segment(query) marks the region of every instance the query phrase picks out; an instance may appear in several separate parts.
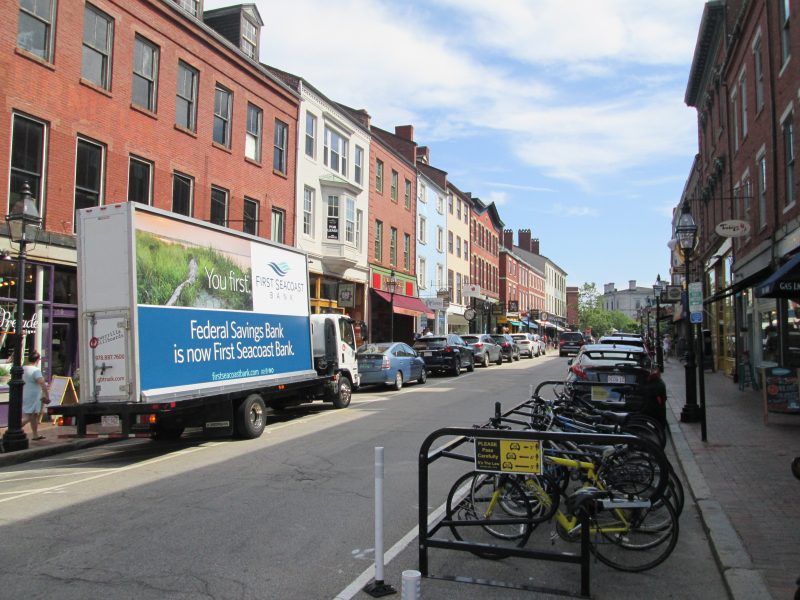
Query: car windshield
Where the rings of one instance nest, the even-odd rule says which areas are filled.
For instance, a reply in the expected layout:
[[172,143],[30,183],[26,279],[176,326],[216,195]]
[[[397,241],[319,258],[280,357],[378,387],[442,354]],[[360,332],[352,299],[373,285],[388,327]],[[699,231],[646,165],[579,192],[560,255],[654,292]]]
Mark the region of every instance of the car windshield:
[[414,344],[414,349],[437,348],[442,348],[446,346],[446,338],[440,337],[425,337],[417,339]]
[[512,335],[511,337],[516,340],[528,340],[527,336],[524,334],[515,334],[517,335]]
[[462,336],[463,341],[468,344],[478,343],[479,341],[479,337],[477,336]]
[[489,336],[496,342],[501,343],[507,343],[508,340],[502,335],[493,335]]
[[372,343],[370,344],[365,344],[358,348],[357,353],[358,355],[371,354],[383,354],[386,350],[392,346],[392,343]]

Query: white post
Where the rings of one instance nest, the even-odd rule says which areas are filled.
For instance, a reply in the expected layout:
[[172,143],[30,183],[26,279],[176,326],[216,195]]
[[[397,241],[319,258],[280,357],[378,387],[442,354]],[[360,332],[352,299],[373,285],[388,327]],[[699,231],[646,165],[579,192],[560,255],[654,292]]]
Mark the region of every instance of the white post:
[[384,559],[383,536],[383,491],[384,469],[384,447],[375,447],[375,513],[375,580],[382,583],[384,580]]
[[402,572],[402,577],[401,600],[421,600],[421,573],[417,570],[406,570]]

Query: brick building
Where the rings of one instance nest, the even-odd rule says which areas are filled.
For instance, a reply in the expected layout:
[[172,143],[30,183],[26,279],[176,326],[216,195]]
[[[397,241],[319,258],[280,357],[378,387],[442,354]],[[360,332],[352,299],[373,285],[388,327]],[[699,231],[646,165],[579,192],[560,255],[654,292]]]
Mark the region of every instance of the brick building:
[[[800,366],[800,344],[794,341],[798,335],[797,298],[758,298],[754,292],[760,283],[792,256],[800,252],[800,210],[798,206],[797,143],[795,134],[800,85],[800,71],[795,63],[800,49],[800,7],[792,0],[712,0],[705,4],[684,101],[698,112],[698,149],[675,219],[685,203],[698,225],[699,240],[690,262],[696,270],[689,280],[702,281],[706,306],[704,327],[711,331],[714,366],[732,375],[745,352],[754,363],[777,363],[792,366]],[[682,265],[672,271],[675,282],[682,278]],[[732,237],[727,233],[734,226],[746,235]]]
[[[5,116],[0,126],[0,187],[10,190],[8,207],[17,200],[24,181],[29,183],[43,219],[44,233],[29,254],[28,279],[38,284],[26,286],[25,321],[36,315],[39,326],[26,338],[26,349],[41,348],[45,375],[71,375],[76,367],[77,320],[74,222],[76,209],[129,200],[137,201],[290,244],[294,243],[295,154],[292,147],[296,136],[298,95],[268,73],[257,61],[261,18],[253,4],[208,13],[225,37],[202,21],[202,3],[168,2],[153,0],[100,0],[80,4],[42,0],[36,3],[7,1],[0,6],[0,26],[5,32],[0,47]],[[16,304],[11,294],[0,298],[2,310],[14,314]],[[8,279],[15,265],[3,261],[0,276]],[[0,247],[13,253],[7,237],[0,237]],[[0,359],[8,356],[7,344],[0,348]]]
[[500,306],[500,282],[499,273],[501,237],[504,225],[494,203],[486,204],[478,198],[470,196],[472,203],[472,213],[470,219],[470,243],[471,249],[470,278],[472,283],[480,286],[480,296],[473,296],[472,303],[477,315],[470,328],[470,332],[493,332],[497,330],[497,317],[505,312]]
[[503,232],[503,246],[500,252],[500,302],[505,308],[505,319],[512,331],[528,331],[537,332],[539,328],[538,324],[530,320],[530,313],[534,310],[543,311],[545,306],[544,289],[544,275],[540,272],[523,257],[521,252],[515,251],[513,240],[513,230],[506,228]]

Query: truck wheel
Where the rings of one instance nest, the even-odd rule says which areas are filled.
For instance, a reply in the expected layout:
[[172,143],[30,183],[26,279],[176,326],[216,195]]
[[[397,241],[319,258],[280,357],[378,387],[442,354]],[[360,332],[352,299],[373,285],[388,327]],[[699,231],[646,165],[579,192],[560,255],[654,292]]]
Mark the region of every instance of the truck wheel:
[[398,391],[402,389],[403,385],[403,377],[402,372],[398,371],[395,376],[393,387],[396,391]]
[[352,385],[348,377],[344,376],[340,376],[338,384],[338,393],[333,396],[332,401],[335,408],[340,409],[345,408],[350,404],[352,393]]
[[236,415],[236,432],[238,437],[245,439],[254,439],[260,437],[266,425],[265,405],[261,396],[257,394],[251,394],[239,405]]

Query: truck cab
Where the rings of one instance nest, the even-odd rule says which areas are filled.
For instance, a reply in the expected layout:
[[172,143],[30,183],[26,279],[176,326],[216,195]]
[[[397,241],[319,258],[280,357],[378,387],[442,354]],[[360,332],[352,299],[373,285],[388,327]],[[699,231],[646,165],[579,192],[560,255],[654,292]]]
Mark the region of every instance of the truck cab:
[[312,343],[312,347],[315,368],[320,375],[329,374],[338,374],[348,378],[353,389],[357,389],[360,384],[356,354],[356,341],[352,319],[344,315],[334,313],[310,314]]

